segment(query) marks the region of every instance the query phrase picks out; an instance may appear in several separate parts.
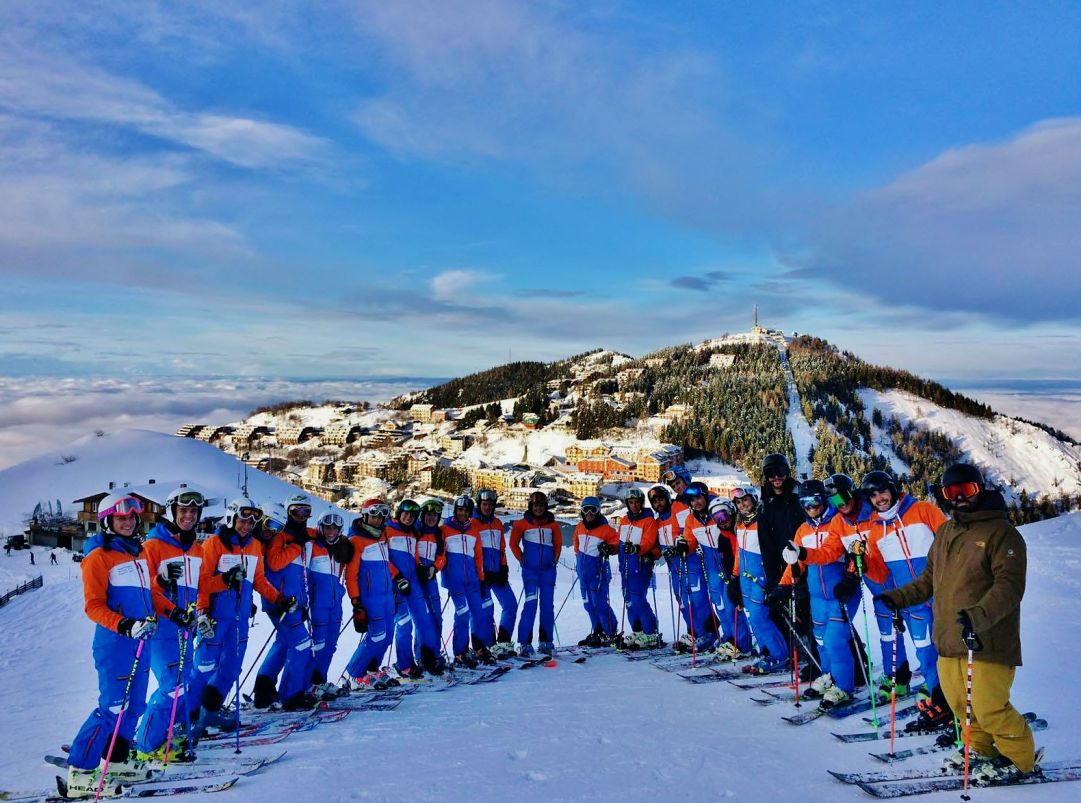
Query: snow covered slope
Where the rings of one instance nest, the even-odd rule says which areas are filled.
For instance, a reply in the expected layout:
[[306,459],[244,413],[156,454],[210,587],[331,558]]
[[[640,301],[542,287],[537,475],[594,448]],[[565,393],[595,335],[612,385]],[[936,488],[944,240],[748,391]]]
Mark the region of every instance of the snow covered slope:
[[[616,656],[602,656],[579,665],[562,660],[557,667],[513,672],[496,684],[411,696],[392,712],[354,714],[342,722],[292,736],[279,746],[290,752],[283,762],[221,794],[220,803],[245,800],[297,801],[318,800],[435,801],[467,799],[481,801],[621,800],[632,801],[730,799],[747,800],[861,801],[867,798],[856,788],[842,786],[825,774],[826,768],[856,770],[884,769],[866,755],[882,745],[841,744],[829,732],[863,730],[863,721],[818,721],[797,729],[779,720],[792,709],[786,704],[763,708],[750,701],[748,693],[727,684],[692,685],[672,674]],[[45,587],[16,599],[0,612],[0,706],[4,733],[0,743],[0,788],[47,786],[54,773],[39,758],[71,738],[96,697],[96,678],[89,658],[92,626],[82,613],[78,567],[64,560],[59,567],[44,566]],[[1076,694],[1076,667],[1081,656],[1081,623],[1075,609],[1081,590],[1081,513],[1024,527],[1029,549],[1028,587],[1023,608],[1024,666],[1018,671],[1013,700],[1022,710],[1035,710],[1050,720],[1050,728],[1036,737],[1051,759],[1081,757],[1081,696]],[[979,801],[1075,801],[1081,791],[1076,783],[1021,790],[976,791]],[[588,628],[577,593],[573,593],[556,625],[564,643],[580,639]],[[667,638],[673,636],[666,574],[661,571],[657,591],[660,619]],[[345,633],[331,672],[338,673],[358,640],[351,629]],[[271,629],[260,614],[247,654],[250,662]],[[573,571],[560,568],[556,604],[573,591]],[[938,759],[930,755],[908,763],[928,767]],[[927,801],[956,801],[956,793],[941,793]],[[618,614],[621,602],[616,582],[612,598]],[[0,562],[28,560],[24,551]],[[38,561],[48,563],[47,554],[39,550]]]
[[[99,437],[92,435],[77,440],[67,446],[0,471],[0,531],[10,534],[23,531],[23,520],[39,501],[59,499],[66,510],[73,510],[72,500],[107,489],[109,482],[144,485],[151,479],[167,489],[186,481],[207,493],[226,499],[238,495],[244,474],[242,462],[210,445],[196,440],[143,430],[122,430]],[[249,493],[257,502],[282,501],[300,490],[276,477],[248,468]],[[331,506],[317,498],[312,498],[317,515]]]
[[[905,391],[893,390],[882,392],[862,388],[858,393],[869,414],[873,408],[879,409],[887,420],[894,415],[903,422],[911,421],[921,427],[944,434],[987,472],[989,480],[1019,494],[1022,489],[1054,496],[1064,492],[1075,495],[1081,492],[1081,448],[1058,440],[1042,429],[1002,415],[997,415],[991,420],[980,419],[947,409]],[[884,452],[890,453],[889,445],[884,445]]]

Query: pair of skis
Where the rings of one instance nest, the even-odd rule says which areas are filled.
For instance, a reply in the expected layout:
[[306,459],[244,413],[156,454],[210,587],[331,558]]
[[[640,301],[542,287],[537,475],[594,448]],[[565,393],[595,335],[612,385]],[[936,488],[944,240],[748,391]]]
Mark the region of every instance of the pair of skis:
[[[930,770],[913,770],[909,771],[854,773],[830,771],[831,775],[843,783],[855,785],[874,797],[882,799],[891,799],[943,791],[955,791],[964,789],[964,779],[962,774],[944,774]],[[1081,780],[1081,760],[1065,760],[1042,763],[1038,772],[1021,778],[975,785],[970,782],[970,788],[1029,785]]]

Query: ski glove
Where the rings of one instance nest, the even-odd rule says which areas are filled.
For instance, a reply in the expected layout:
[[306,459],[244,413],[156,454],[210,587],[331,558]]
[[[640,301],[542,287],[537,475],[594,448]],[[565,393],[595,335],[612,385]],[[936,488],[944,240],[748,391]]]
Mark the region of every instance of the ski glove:
[[866,542],[860,539],[855,539],[848,547],[848,552],[855,556],[862,556],[866,554],[867,548]]
[[967,648],[973,652],[977,652],[981,651],[983,647],[982,642],[974,630],[972,624],[969,614],[964,610],[959,610],[957,617],[957,622],[962,626],[962,638]]
[[420,566],[417,571],[420,578],[426,581],[431,581],[435,579],[437,572],[435,565],[429,565],[427,566]]
[[789,544],[786,544],[782,551],[782,558],[786,564],[792,565],[802,560],[806,560],[807,556],[807,550],[803,547],[790,542]]
[[509,580],[509,571],[507,566],[501,566],[500,569],[492,571],[486,573],[487,580],[490,586],[504,586],[508,584]]
[[630,555],[634,555],[638,554],[640,550],[640,546],[637,544],[629,541],[623,543],[623,550],[625,554]]
[[860,581],[855,575],[845,574],[842,579],[833,587],[833,595],[839,601],[845,603],[849,602],[858,592],[860,587]]
[[190,610],[178,607],[176,607],[168,613],[168,619],[181,628],[191,628],[195,623],[195,614]]
[[739,581],[735,579],[728,582],[726,589],[728,598],[736,607],[743,607],[743,596]]
[[253,602],[250,607],[250,618],[254,619],[258,612],[258,606]]
[[204,613],[198,615],[197,624],[197,629],[198,635],[205,640],[213,639],[215,632],[215,621],[206,614]]
[[347,538],[340,538],[333,546],[333,554],[335,561],[341,564],[347,564],[351,562],[355,554],[355,549],[352,543]]
[[147,619],[137,619],[126,617],[118,623],[117,632],[120,634],[134,639],[143,640],[150,639],[156,630],[156,619],[151,618]]
[[767,601],[772,604],[778,604],[787,603],[791,597],[792,593],[792,586],[788,585],[778,585],[767,592],[765,596]]
[[602,543],[598,545],[598,554],[602,557],[608,557],[614,554],[616,550],[616,548],[607,543]]
[[682,537],[676,539],[674,546],[675,554],[681,557],[686,557],[689,553],[689,543]]
[[366,633],[368,629],[368,625],[366,611],[358,600],[354,600],[352,605],[353,609],[353,625],[356,632],[362,634]]
[[237,564],[225,572],[222,576],[223,581],[227,587],[235,591],[239,590],[242,582],[246,575],[244,564]]
[[648,554],[643,554],[640,558],[640,564],[643,568],[647,569],[651,568],[655,564],[655,560],[653,556]]
[[662,556],[665,558],[672,558],[676,556],[675,546],[665,546],[662,550]]
[[183,573],[183,567],[182,563],[176,562],[171,562],[164,565],[167,579],[171,581],[178,581]]
[[411,593],[411,583],[404,577],[399,576],[395,581],[395,585],[400,593],[407,596]]
[[899,610],[899,606],[893,599],[893,598],[886,594],[880,594],[873,597],[873,601],[878,602],[885,606],[890,611],[895,612]]
[[288,596],[280,597],[278,605],[284,614],[290,614],[297,610],[298,606],[297,600],[295,596]]

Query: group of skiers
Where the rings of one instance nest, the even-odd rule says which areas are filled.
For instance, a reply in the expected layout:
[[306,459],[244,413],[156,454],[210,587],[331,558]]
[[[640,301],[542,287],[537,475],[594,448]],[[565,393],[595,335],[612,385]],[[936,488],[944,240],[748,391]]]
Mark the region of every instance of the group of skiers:
[[[166,516],[140,540],[140,500],[121,492],[108,495],[99,505],[100,532],[87,543],[82,567],[87,615],[96,623],[93,650],[99,677],[99,701],[71,745],[68,786],[71,797],[90,796],[145,773],[145,765],[186,753],[206,727],[233,728],[237,717],[222,710],[238,683],[257,594],[274,627],[273,643],[257,671],[252,700],[256,708],[307,709],[342,690],[327,678],[349,596],[353,628],[362,636],[346,668],[347,689],[379,689],[443,672],[452,663],[472,667],[514,655],[551,654],[555,648],[554,593],[563,537],[542,490],[529,495],[527,512],[508,529],[496,515],[497,493],[488,489],[455,498],[445,518],[443,501],[366,501],[347,531],[341,514],[328,511],[311,528],[312,501],[302,493],[266,510],[247,497],[231,500],[217,534],[200,543],[195,532],[207,501],[200,492],[180,485],[166,498]],[[1003,627],[1018,642],[1016,616],[1024,583],[1024,542],[1005,519],[1005,506],[971,466],[952,466],[942,481],[955,518],[949,521],[935,504],[913,499],[885,472],[873,471],[858,485],[844,474],[796,483],[784,455],[765,458],[762,489],[738,488],[729,499],[715,497],[682,466],[671,467],[648,493],[634,487],[625,494],[626,515],[609,524],[596,497],[583,498],[573,538],[578,587],[592,630],[579,644],[637,649],[661,648],[653,567],[663,558],[680,620],[675,647],[718,662],[749,659],[744,670],[756,674],[781,673],[800,663],[821,706],[844,705],[863,684],[875,695],[904,694],[912,681],[901,631],[908,628],[922,672],[924,697],[914,728],[933,730],[953,724],[953,712],[966,704],[963,659],[958,669],[957,645],[941,646],[960,626],[966,641],[977,630],[994,646],[985,656],[1010,671],[985,671],[979,699],[972,695],[973,746],[990,772],[1030,772],[1035,761],[1031,732],[1007,700],[1020,652],[994,633]],[[942,542],[989,545],[968,532],[991,526],[1010,577],[968,582],[942,571],[958,557]],[[881,676],[864,657],[854,622],[865,582],[872,592],[881,648]],[[928,601],[944,582],[964,624],[944,623]],[[618,618],[609,598],[612,556],[617,557],[625,606]],[[508,547],[521,567],[522,596],[517,598],[509,583]],[[444,605],[453,605],[453,631],[444,642],[442,625]],[[987,568],[967,545],[965,572]],[[146,701],[149,671],[154,673],[158,690]],[[382,665],[393,642],[394,663]],[[441,602],[438,577],[450,598]]]

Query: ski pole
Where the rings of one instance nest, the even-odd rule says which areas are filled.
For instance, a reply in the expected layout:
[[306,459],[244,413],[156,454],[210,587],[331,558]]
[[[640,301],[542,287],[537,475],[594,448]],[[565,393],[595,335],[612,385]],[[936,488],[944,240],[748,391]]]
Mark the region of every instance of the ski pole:
[[[238,584],[236,591],[235,634],[235,653],[237,666],[241,666],[240,633],[242,588],[243,584],[242,579]],[[240,691],[239,671],[237,677],[234,696],[235,724],[236,739],[235,746],[235,754],[240,754]]]
[[895,611],[893,619],[894,635],[892,650],[891,688],[890,711],[890,756],[894,755],[896,713],[896,690],[897,660],[897,641],[903,637],[905,627],[899,611]]
[[[246,682],[251,673],[258,666],[260,658],[276,634],[277,630],[277,625],[272,622],[273,628],[267,639],[264,643],[247,672],[237,685],[237,689],[246,684]],[[235,699],[233,702],[237,702]]]
[[971,799],[968,794],[971,747],[972,696],[973,676],[973,652],[972,645],[966,642],[967,652],[966,697],[966,708],[964,742],[964,777],[962,799],[967,800]]
[[[117,715],[117,720],[113,730],[95,796],[95,800],[99,800],[103,791],[104,784],[123,718],[129,704],[132,686],[138,670],[141,656],[145,643],[145,639],[139,639],[131,671],[126,683],[121,707]],[[971,665],[971,652],[970,654],[970,667]]]
[[553,620],[553,626],[558,619],[565,605],[578,582],[577,572],[575,578],[562,603]]
[[669,579],[670,611],[670,615],[672,626],[672,632],[675,634],[673,644],[678,640],[678,631],[676,623],[676,603],[674,589],[672,581],[672,576],[671,567],[666,560],[667,575]]
[[625,643],[623,636],[625,629],[625,623],[627,606],[628,562],[625,554],[621,549],[619,558],[621,566],[621,589],[623,601],[621,613],[620,626],[619,630],[621,639],[621,643]]
[[[179,697],[181,693],[181,689],[184,684],[184,671],[189,629],[183,628],[182,633],[178,630],[179,642],[179,657],[177,681],[174,691],[165,747],[164,765],[168,767],[171,756],[172,739],[173,735]],[[194,603],[190,603],[187,610],[190,614],[194,609]]]
[[[865,629],[865,641],[867,645],[866,653],[868,666],[867,677],[868,688],[872,702],[872,718],[876,733],[880,726],[877,711],[877,695],[872,685],[874,676],[874,666],[872,652],[870,646],[869,623],[866,599],[862,599],[864,625]],[[863,587],[862,552],[854,553],[855,562],[860,583],[861,595]],[[862,548],[866,548],[865,543],[860,541]]]

